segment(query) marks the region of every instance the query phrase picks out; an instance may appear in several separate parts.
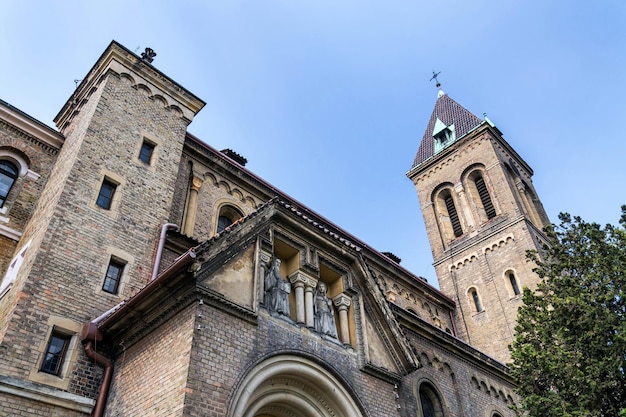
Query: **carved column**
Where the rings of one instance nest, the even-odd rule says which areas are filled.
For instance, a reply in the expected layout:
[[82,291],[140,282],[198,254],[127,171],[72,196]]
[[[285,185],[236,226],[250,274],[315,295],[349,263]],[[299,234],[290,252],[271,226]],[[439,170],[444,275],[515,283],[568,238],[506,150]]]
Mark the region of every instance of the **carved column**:
[[345,344],[350,344],[350,336],[348,316],[348,309],[351,304],[351,298],[342,293],[333,298],[334,305],[337,307],[339,313],[340,331],[340,337],[341,341]]
[[313,297],[315,289],[317,285],[317,280],[308,276],[305,285],[305,323],[308,328],[314,328],[315,326],[314,310],[313,303],[314,302]]
[[192,236],[195,225],[195,223],[197,208],[198,193],[203,181],[201,178],[194,175],[191,182],[185,217],[182,233],[187,236]]
[[305,324],[306,320],[305,305],[305,287],[308,281],[309,277],[308,277],[299,271],[296,271],[290,275],[289,279],[295,289],[296,309],[296,322],[300,324]]
[[473,215],[471,211],[467,200],[467,196],[464,189],[462,183],[458,183],[454,188],[459,198],[460,205],[464,215],[466,227],[473,229],[474,225]]

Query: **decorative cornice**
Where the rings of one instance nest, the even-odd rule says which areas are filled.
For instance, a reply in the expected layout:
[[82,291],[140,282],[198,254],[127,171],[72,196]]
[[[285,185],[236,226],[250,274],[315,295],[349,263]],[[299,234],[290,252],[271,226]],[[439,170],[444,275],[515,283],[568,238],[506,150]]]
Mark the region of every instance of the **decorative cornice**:
[[36,142],[45,149],[48,147],[57,150],[62,147],[64,140],[63,135],[59,133],[16,108],[5,102],[0,99],[0,120],[5,120],[9,126],[14,126],[17,130],[22,132],[30,139]]
[[58,127],[64,126],[88,99],[91,94],[110,72],[129,78],[135,87],[140,86],[147,89],[154,96],[158,96],[167,102],[168,107],[177,107],[182,113],[184,118],[190,122],[197,112],[201,110],[205,103],[190,92],[159,71],[154,67],[118,43],[113,40],[71,96],[54,120]]
[[15,137],[33,144],[41,149],[46,153],[51,155],[55,155],[59,153],[60,148],[63,144],[62,142],[57,146],[49,141],[44,139],[40,136],[35,136],[30,133],[23,130],[18,126],[9,121],[0,113],[0,125],[4,126],[4,128],[10,131]]

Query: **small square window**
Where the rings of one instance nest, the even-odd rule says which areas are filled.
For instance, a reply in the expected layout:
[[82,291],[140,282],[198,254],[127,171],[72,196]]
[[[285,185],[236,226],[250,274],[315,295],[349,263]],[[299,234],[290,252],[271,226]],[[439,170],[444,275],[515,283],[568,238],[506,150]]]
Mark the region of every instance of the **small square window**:
[[40,370],[42,372],[54,375],[60,375],[63,363],[71,337],[70,335],[66,335],[53,330],[50,338]]
[[109,263],[105,277],[102,289],[106,292],[113,294],[117,294],[123,271],[125,264],[111,259]]
[[118,185],[105,178],[102,183],[96,202],[98,206],[108,210],[111,208],[113,197]]
[[145,140],[144,140],[141,146],[140,153],[139,151],[138,159],[144,163],[150,165],[154,149],[155,149],[155,145]]

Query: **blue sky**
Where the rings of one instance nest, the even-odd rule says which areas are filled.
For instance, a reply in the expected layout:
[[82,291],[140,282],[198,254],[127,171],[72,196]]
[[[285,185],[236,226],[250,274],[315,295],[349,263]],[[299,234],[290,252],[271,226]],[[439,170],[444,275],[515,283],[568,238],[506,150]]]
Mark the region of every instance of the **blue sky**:
[[104,1],[4,1],[0,10],[0,98],[49,125],[75,87],[74,80],[82,78],[113,39],[139,54],[148,46],[157,52],[153,65],[208,103],[189,127],[190,132],[217,149],[231,148],[247,158],[249,169],[379,251],[390,251],[401,257],[403,266],[436,286],[432,259],[414,186],[406,177],[438,94],[430,79],[433,70],[441,71],[440,80],[445,92],[480,118],[485,112],[535,172],[534,184],[553,223],[563,210],[598,223],[618,223],[621,205],[626,203],[626,140],[622,126],[626,118],[626,3],[622,0],[570,1],[292,1]]

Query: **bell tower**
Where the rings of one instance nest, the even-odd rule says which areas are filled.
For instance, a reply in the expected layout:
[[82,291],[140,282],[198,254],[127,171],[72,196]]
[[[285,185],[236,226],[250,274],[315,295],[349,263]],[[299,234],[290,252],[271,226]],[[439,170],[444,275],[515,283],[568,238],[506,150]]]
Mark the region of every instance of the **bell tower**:
[[515,321],[523,287],[534,288],[539,278],[532,270],[533,265],[526,261],[525,254],[528,249],[539,249],[543,238],[542,230],[549,221],[532,183],[533,170],[504,139],[498,128],[486,117],[482,120],[467,110],[439,89],[437,100],[412,166],[407,175],[415,184],[434,260],[434,265],[441,291],[457,302],[456,320],[458,336],[489,355],[505,363],[510,359],[508,347],[514,336]]

